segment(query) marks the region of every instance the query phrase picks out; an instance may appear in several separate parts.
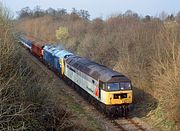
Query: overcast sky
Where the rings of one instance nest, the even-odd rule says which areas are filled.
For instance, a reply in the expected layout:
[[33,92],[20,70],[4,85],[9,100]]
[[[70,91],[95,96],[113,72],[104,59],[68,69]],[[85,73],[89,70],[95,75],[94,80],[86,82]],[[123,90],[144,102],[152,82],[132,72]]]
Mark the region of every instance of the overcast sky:
[[63,8],[68,9],[66,10],[71,12],[72,8],[88,10],[91,16],[91,19],[98,17],[106,18],[112,14],[124,13],[125,11],[130,9],[131,10],[139,14],[144,16],[147,15],[156,16],[162,12],[163,11],[174,14],[180,11],[180,0],[1,0],[15,15],[16,11],[17,11],[24,7],[28,6],[32,9],[37,5],[39,5],[42,9],[46,9],[50,7],[57,9],[58,8]]

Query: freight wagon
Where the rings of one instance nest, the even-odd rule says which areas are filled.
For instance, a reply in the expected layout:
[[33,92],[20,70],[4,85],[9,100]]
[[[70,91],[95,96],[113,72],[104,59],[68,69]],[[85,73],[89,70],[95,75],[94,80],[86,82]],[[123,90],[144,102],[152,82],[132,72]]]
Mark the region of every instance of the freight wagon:
[[42,61],[43,55],[43,48],[45,44],[44,42],[35,42],[35,40],[32,44],[32,50],[33,54],[40,58]]
[[17,36],[19,37],[18,38],[21,43],[29,49],[31,50],[32,44],[34,40],[34,39],[30,37],[28,38],[21,34]]

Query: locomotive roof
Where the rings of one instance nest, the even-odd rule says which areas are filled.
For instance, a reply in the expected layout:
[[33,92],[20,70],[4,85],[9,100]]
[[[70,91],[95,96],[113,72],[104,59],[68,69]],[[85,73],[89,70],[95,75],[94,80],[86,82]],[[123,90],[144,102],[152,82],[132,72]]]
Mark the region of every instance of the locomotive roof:
[[54,56],[61,58],[63,58],[68,55],[72,55],[74,54],[70,52],[65,50],[61,47],[56,45],[47,45],[44,47],[44,51],[45,50],[50,53]]
[[54,54],[56,57],[63,58],[68,55],[74,55],[72,53],[65,50],[61,50],[59,51]]
[[99,64],[89,60],[89,59],[82,57],[76,56],[72,56],[66,59],[66,61],[67,63],[81,71],[88,75],[97,80],[100,80],[104,82],[113,82],[125,80],[125,81],[129,81],[129,79],[122,74],[113,70],[108,68],[108,67]]

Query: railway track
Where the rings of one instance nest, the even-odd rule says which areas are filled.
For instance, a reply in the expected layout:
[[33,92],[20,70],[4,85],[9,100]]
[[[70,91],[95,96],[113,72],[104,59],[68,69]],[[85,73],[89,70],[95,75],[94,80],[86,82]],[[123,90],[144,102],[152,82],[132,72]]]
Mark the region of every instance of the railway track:
[[129,118],[127,119],[123,118],[119,118],[117,119],[112,119],[110,120],[113,125],[119,129],[119,131],[150,131],[150,129],[148,129],[135,120],[132,119],[134,118]]
[[[126,119],[122,117],[116,118],[110,118],[106,116],[103,117],[103,118],[113,125],[117,131],[151,131],[152,129],[147,126],[145,126],[145,124],[137,118],[128,118]],[[42,67],[41,69],[47,74],[49,74],[49,71],[52,72],[49,70],[47,70],[43,68],[44,66],[41,62],[37,60],[38,59],[33,56],[28,54],[30,54],[30,52],[27,52],[29,53],[25,55],[28,57],[36,64],[40,67]],[[82,103],[81,99],[79,102]],[[56,76],[55,74],[52,75]]]

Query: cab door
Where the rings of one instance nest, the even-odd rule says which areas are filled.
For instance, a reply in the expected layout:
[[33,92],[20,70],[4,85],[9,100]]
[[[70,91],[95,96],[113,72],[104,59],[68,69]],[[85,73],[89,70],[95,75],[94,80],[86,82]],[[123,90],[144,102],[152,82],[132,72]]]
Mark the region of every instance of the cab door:
[[105,88],[105,83],[101,81],[99,81],[99,97],[98,95],[99,99],[101,99],[101,95],[102,91],[101,90]]

